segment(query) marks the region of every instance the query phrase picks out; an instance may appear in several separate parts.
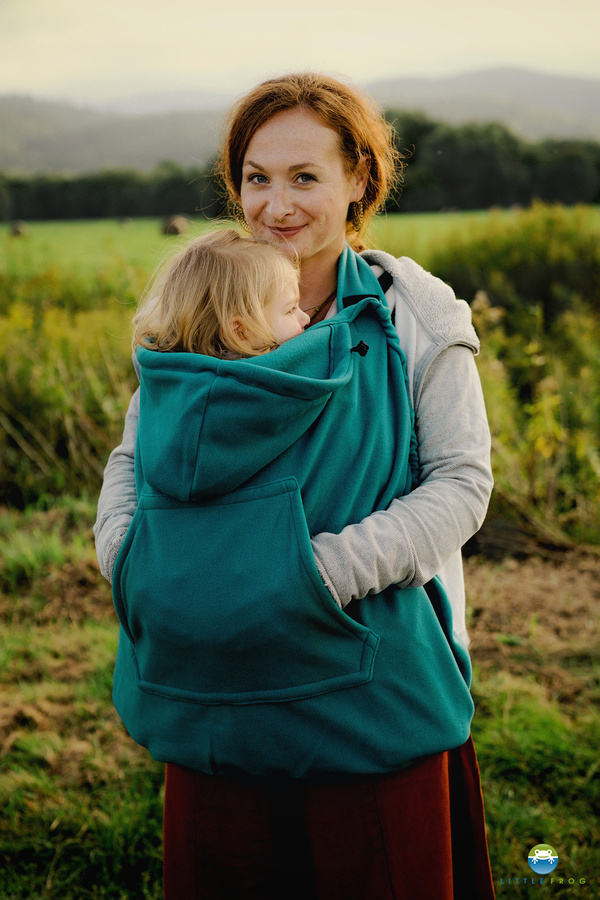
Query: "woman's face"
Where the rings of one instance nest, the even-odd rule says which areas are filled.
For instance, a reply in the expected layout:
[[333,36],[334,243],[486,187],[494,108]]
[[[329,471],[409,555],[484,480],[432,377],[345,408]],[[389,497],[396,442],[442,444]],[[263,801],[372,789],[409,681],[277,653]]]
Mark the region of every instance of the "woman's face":
[[349,176],[345,169],[338,135],[334,130],[324,126],[312,112],[301,108],[279,112],[257,130],[249,144],[243,161],[241,191],[241,200],[248,225],[253,233],[274,243],[292,256],[297,254],[303,264],[309,260],[335,265],[344,244],[349,203],[362,199],[366,185],[367,168],[365,163]]

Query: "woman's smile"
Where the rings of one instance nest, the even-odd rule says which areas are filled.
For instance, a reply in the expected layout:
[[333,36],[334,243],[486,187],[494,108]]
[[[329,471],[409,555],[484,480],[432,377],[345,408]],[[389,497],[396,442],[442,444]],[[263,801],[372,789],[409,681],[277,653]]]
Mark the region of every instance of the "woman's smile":
[[288,238],[298,233],[305,227],[304,225],[284,226],[275,225],[269,227],[270,232],[276,236]]

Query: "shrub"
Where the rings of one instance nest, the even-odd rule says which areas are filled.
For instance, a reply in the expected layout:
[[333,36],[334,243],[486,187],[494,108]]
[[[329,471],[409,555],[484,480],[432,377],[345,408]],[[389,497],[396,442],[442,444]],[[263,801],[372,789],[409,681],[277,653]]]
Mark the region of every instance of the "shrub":
[[492,304],[507,309],[506,331],[531,337],[536,332],[537,316],[541,314],[543,330],[549,329],[561,314],[572,308],[575,298],[588,304],[600,314],[600,233],[591,210],[583,207],[570,210],[558,205],[547,206],[539,203],[509,219],[494,212],[480,229],[466,232],[457,229],[453,238],[445,242],[433,255],[430,261],[432,271],[452,286],[457,294],[471,302],[479,290],[485,290]]

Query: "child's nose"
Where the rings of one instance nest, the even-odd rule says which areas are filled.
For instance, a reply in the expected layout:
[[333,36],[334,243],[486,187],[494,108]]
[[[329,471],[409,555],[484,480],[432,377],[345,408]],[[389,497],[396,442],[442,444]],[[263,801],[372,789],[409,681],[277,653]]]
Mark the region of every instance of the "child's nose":
[[304,330],[310,322],[310,316],[303,310],[299,308],[299,323]]

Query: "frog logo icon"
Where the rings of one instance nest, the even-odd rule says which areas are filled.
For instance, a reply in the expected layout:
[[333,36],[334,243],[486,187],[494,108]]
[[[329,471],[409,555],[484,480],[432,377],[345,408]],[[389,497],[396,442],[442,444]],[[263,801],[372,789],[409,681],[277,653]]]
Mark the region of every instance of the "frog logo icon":
[[531,849],[528,856],[528,862],[531,869],[540,874],[547,874],[551,872],[556,868],[558,861],[558,856],[555,849],[551,845],[545,844],[538,844]]

